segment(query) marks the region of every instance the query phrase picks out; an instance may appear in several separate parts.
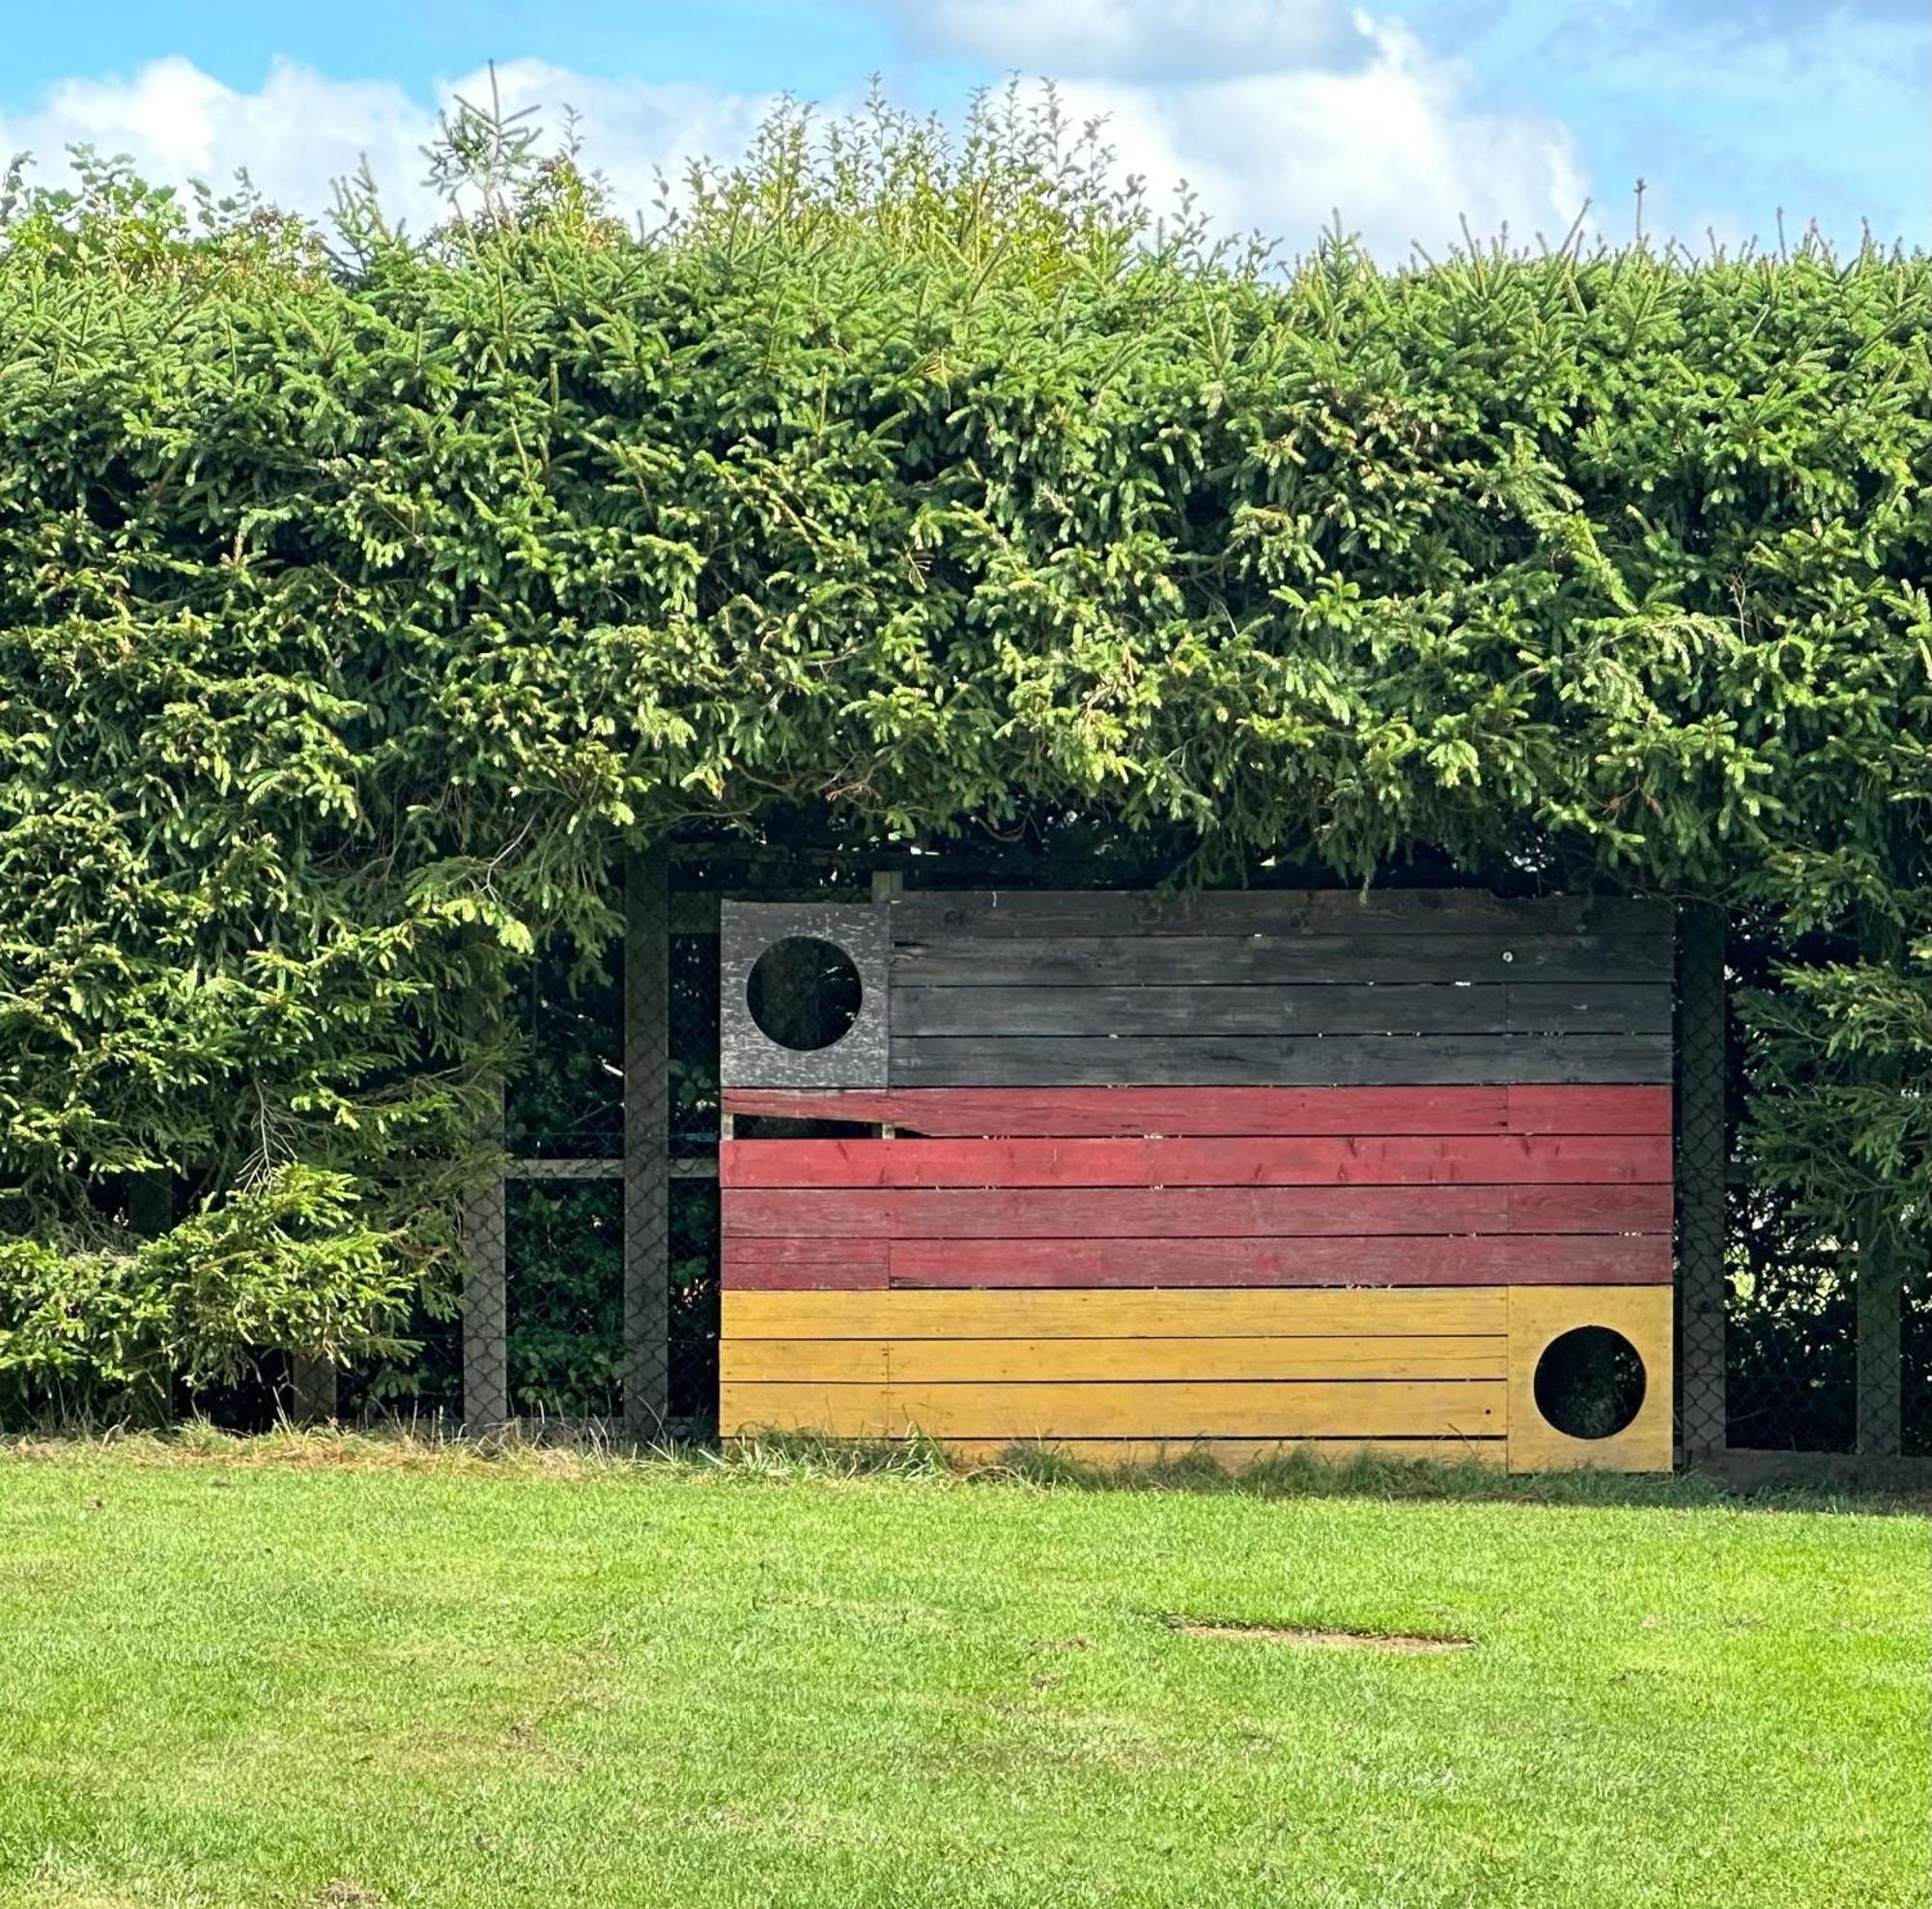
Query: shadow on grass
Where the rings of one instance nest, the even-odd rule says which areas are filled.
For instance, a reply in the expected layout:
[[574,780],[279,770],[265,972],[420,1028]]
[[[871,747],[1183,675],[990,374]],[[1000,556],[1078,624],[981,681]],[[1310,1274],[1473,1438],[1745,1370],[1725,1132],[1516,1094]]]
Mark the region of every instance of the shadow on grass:
[[963,1466],[929,1438],[867,1440],[769,1431],[716,1442],[628,1446],[598,1426],[514,1422],[485,1437],[470,1437],[444,1421],[393,1422],[359,1428],[281,1426],[245,1436],[192,1419],[165,1431],[72,1428],[0,1439],[0,1455],[58,1462],[112,1449],[132,1463],[478,1473],[553,1477],[655,1475],[709,1476],[748,1483],[888,1478],[960,1489],[999,1483],[1041,1491],[1183,1494],[1274,1500],[1318,1497],[1695,1509],[1723,1506],[1753,1510],[1919,1515],[1929,1508],[1925,1494],[1842,1489],[1786,1479],[1743,1491],[1703,1472],[1642,1476],[1601,1469],[1513,1476],[1492,1464],[1359,1454],[1343,1460],[1293,1445],[1234,1471],[1206,1449],[1180,1446],[1149,1463],[1098,1466],[1046,1443],[1016,1442],[989,1462]]
[[1722,1506],[1753,1509],[1896,1514],[1924,1512],[1928,1501],[1920,1495],[1844,1489],[1782,1480],[1745,1493],[1705,1472],[1649,1475],[1595,1470],[1512,1475],[1483,1461],[1410,1460],[1368,1453],[1336,1460],[1312,1449],[1293,1447],[1232,1470],[1208,1450],[1179,1446],[1151,1462],[1116,1467],[1095,1465],[1046,1443],[1015,1442],[991,1463],[957,1468],[941,1446],[931,1440],[858,1441],[770,1432],[729,1442],[716,1462],[766,1472],[808,1471],[843,1476],[918,1471],[963,1482],[1012,1482],[1042,1489],[1098,1492],[1180,1493],[1265,1499],[1350,1496],[1384,1500],[1514,1502],[1545,1505],[1692,1508]]

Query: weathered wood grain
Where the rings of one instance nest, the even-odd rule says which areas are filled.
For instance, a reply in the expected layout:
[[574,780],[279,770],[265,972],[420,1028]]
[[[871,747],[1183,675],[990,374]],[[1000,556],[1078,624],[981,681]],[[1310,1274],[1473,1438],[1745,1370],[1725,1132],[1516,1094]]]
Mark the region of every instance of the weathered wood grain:
[[1670,1136],[1673,1132],[1673,1094],[1669,1085],[1593,1085],[1529,1083],[1509,1085],[1505,1091],[1506,1129],[1517,1133],[1639,1133]]
[[778,1290],[881,1290],[889,1284],[891,1241],[883,1239],[803,1239],[755,1237],[725,1241],[721,1250],[721,1279],[724,1284]]
[[1396,930],[1414,933],[1463,934],[1503,930],[1545,933],[1603,932],[1669,935],[1674,916],[1669,903],[1634,898],[1577,897],[1506,898],[1472,890],[1404,890],[1381,888],[1368,891],[1241,890],[1182,892],[1171,895],[1117,891],[990,891],[903,893],[892,902],[892,928],[895,941],[970,936],[979,939],[1047,934],[1118,935],[1214,935],[1318,931],[1332,933]]
[[1460,986],[1418,983],[1054,987],[897,985],[893,994],[891,1016],[895,1038],[945,1036],[989,1039],[1026,1035],[1113,1037],[1145,1036],[1203,1038],[1324,1034],[1524,1034],[1579,1032],[1669,1034],[1673,1017],[1669,986],[1660,983],[1485,983]]
[[892,1087],[1076,1085],[1472,1085],[1512,1083],[1650,1084],[1669,1079],[1671,1044],[1668,1035],[1317,1036],[1279,1038],[1070,1038],[1028,1035],[997,1040],[938,1037],[892,1040],[890,1066]]
[[764,1292],[730,1290],[722,1295],[723,1339],[909,1339],[1097,1337],[1150,1338],[1378,1335],[1495,1335],[1508,1330],[1507,1287],[1345,1290]]
[[838,1437],[898,1437],[917,1432],[935,1438],[1157,1438],[1463,1437],[1492,1435],[1505,1424],[1505,1385],[1495,1381],[1315,1381],[1270,1382],[862,1384],[727,1382],[721,1383],[720,1427],[728,1437],[758,1428],[816,1431]]
[[[1502,1455],[1534,1353],[1512,1324],[1535,1293],[1537,1324],[1612,1313],[1647,1285],[1667,1312],[1671,1265],[1670,910],[1659,904],[1382,891],[1355,894],[908,896],[877,911],[889,979],[882,1072],[724,1072],[725,1112],[891,1124],[895,1138],[724,1143],[722,1422],[727,1433],[768,1424],[852,1436],[931,1435],[981,1452],[1035,1439],[1119,1458],[1205,1442],[1242,1461],[1296,1443]],[[726,1019],[747,1019],[727,979]]]
[[1671,1187],[1666,1184],[1520,1186],[1463,1185],[1308,1187],[736,1189],[724,1204],[724,1236],[728,1239],[752,1236],[917,1239],[1040,1239],[1258,1237],[1545,1233],[1668,1233],[1672,1221]]
[[1488,933],[1445,936],[1419,934],[1184,936],[1020,936],[993,939],[959,935],[893,944],[891,980],[895,985],[1082,988],[1104,984],[1177,986],[1389,983],[1668,983],[1674,954],[1668,934]]
[[[1524,1287],[1509,1293],[1509,1351],[1508,1460],[1511,1471],[1543,1471],[1593,1466],[1627,1471],[1667,1471],[1672,1468],[1674,1433],[1673,1341],[1673,1296],[1667,1290],[1616,1287],[1558,1291]],[[1645,1371],[1645,1393],[1635,1419],[1621,1432],[1600,1439],[1568,1438],[1543,1417],[1535,1399],[1535,1372],[1545,1351],[1563,1332],[1585,1325],[1605,1326],[1628,1338]]]
[[[769,904],[726,901],[720,912],[720,1077],[723,1084],[748,1087],[886,1088],[890,1004],[887,912],[884,907],[859,903]],[[843,949],[859,973],[862,991],[860,1010],[850,1029],[831,1045],[808,1050],[790,1048],[769,1039],[752,1018],[745,991],[752,969],[766,949],[794,936],[821,939]]]
[[1398,1380],[1501,1380],[1507,1376],[1507,1339],[1502,1336],[1343,1335],[1334,1337],[1019,1338],[787,1340],[754,1339],[725,1341],[720,1349],[724,1382],[901,1384],[1225,1381]]
[[[1559,1234],[1264,1238],[917,1240],[891,1241],[889,1281],[894,1288],[1124,1289],[1176,1288],[1667,1284],[1672,1276],[1671,1239],[1659,1234]],[[750,1252],[761,1242],[748,1240],[724,1244],[727,1268],[735,1252]]]
[[1440,1183],[1621,1182],[1668,1181],[1672,1170],[1671,1144],[1662,1136],[1448,1136],[1358,1138],[905,1139],[726,1140],[720,1149],[719,1175],[724,1187],[860,1187],[1358,1185]]
[[1547,1086],[1519,1084],[1437,1087],[1291,1088],[911,1088],[886,1093],[726,1088],[723,1102],[725,1113],[894,1124],[902,1132],[934,1136],[1117,1135],[1354,1135],[1507,1132],[1671,1134],[1671,1091],[1666,1085]]
[[1103,1470],[1162,1466],[1207,1459],[1230,1471],[1240,1472],[1264,1464],[1312,1458],[1338,1467],[1366,1457],[1404,1463],[1426,1462],[1503,1467],[1506,1443],[1500,1435],[1448,1439],[1049,1439],[1037,1440],[967,1439],[947,1441],[946,1449],[952,1462],[961,1467],[986,1467],[1035,1451],[1050,1452]]

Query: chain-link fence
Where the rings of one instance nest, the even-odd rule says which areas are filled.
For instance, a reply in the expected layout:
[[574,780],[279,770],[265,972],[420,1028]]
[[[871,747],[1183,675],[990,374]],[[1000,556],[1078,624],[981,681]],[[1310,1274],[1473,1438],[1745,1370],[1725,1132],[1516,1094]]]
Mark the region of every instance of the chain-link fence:
[[[1861,1448],[1861,1333],[1857,1242],[1821,1241],[1779,1196],[1738,1172],[1727,1190],[1725,1381],[1727,1444],[1736,1450],[1851,1453]],[[1932,1279],[1923,1268],[1906,1280],[1898,1316],[1875,1332],[1869,1316],[1863,1327],[1865,1362],[1885,1362],[1863,1380],[1866,1406],[1865,1449],[1913,1457],[1932,1456]]]
[[1858,1240],[1823,1239],[1781,1191],[1755,1179],[1744,1133],[1750,1091],[1744,1028],[1737,1011],[1740,986],[1768,981],[1762,952],[1726,938],[1724,918],[1714,909],[1689,907],[1681,915],[1678,1039],[1680,1413],[1681,1445],[1688,1459],[1728,1452],[1851,1454],[1932,1456],[1932,1267],[1908,1277],[1896,1318],[1860,1322]]
[[462,1415],[473,1426],[513,1418],[526,1423],[597,1424],[638,1438],[706,1436],[716,1425],[718,1303],[716,933],[672,931],[661,873],[644,867],[655,891],[631,896],[626,940],[587,958],[583,951],[556,946],[533,965],[516,1011],[524,1064],[506,1097],[504,1182],[480,1188],[466,1205],[464,1234],[470,1271],[463,1317]]
[[334,1406],[346,1417],[431,1418],[482,1430],[500,1423],[599,1429],[636,1439],[709,1436],[716,1424],[719,1310],[716,904],[699,900],[674,925],[660,863],[633,875],[626,935],[595,952],[554,943],[530,967],[511,1007],[522,1063],[508,1089],[499,1135],[504,1176],[474,1186],[458,1214],[466,1272],[461,1305],[424,1306],[411,1324],[413,1357],[345,1374]]

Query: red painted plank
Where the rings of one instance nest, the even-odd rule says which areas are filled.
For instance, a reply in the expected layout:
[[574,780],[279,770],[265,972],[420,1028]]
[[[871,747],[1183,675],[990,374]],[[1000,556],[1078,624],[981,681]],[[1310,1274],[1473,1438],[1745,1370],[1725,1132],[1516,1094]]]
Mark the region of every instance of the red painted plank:
[[1398,1135],[1509,1132],[1668,1134],[1671,1129],[1671,1090],[1662,1086],[1461,1086],[1334,1088],[913,1088],[891,1092],[731,1088],[724,1093],[724,1113],[892,1124],[909,1132],[935,1136]]
[[1099,1288],[1564,1284],[1669,1284],[1672,1272],[1671,1240],[1666,1234],[1630,1236],[1470,1236],[1387,1238],[1027,1240],[895,1240],[891,1244],[891,1284],[910,1288]]
[[975,1139],[845,1139],[725,1141],[720,1151],[720,1180],[724,1187],[857,1187],[1370,1185],[1442,1183],[1608,1183],[1667,1182],[1672,1174],[1671,1144],[1665,1136],[1448,1136],[1348,1138]]
[[1522,1134],[1627,1134],[1670,1137],[1673,1131],[1672,1090],[1667,1086],[1515,1085],[1506,1088],[1508,1131]]
[[1671,1222],[1671,1188],[1666,1182],[1620,1186],[1473,1186],[898,1189],[733,1189],[722,1204],[724,1237],[948,1239],[1195,1238],[1535,1232],[1668,1232]]
[[881,1290],[888,1286],[890,1243],[886,1239],[791,1239],[751,1237],[724,1240],[721,1250],[721,1280],[725,1287],[736,1290]]
[[1509,1232],[1531,1234],[1671,1232],[1674,1218],[1673,1187],[1668,1182],[1627,1185],[1519,1185],[1508,1187]]

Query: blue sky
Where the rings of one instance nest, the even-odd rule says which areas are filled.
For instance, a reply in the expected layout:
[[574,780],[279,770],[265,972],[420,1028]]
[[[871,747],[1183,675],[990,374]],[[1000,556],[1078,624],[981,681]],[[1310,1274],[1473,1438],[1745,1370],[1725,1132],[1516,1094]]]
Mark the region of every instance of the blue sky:
[[1184,175],[1226,225],[1258,226],[1298,250],[1335,209],[1386,256],[1450,242],[1463,214],[1479,232],[1561,233],[1588,194],[1601,228],[1617,237],[1631,229],[1633,182],[1644,175],[1649,229],[1701,243],[1708,228],[1729,242],[1816,217],[1834,241],[1854,240],[1863,217],[1885,238],[1932,244],[1932,11],[1923,0],[718,0],[703,6],[611,0],[339,0],[326,8],[214,1],[175,9],[99,0],[87,7],[17,9],[0,84],[0,141],[54,160],[70,139],[128,152],[153,175],[220,175],[244,162],[272,197],[319,211],[330,179],[365,153],[402,212],[429,217],[416,151],[440,103],[496,59],[514,101],[582,110],[589,151],[625,198],[647,199],[652,172],[700,150],[728,157],[778,92],[848,103],[875,71],[903,103],[952,112],[974,87],[1010,71],[1057,78],[1075,112],[1104,115],[1122,162],[1163,192]]

